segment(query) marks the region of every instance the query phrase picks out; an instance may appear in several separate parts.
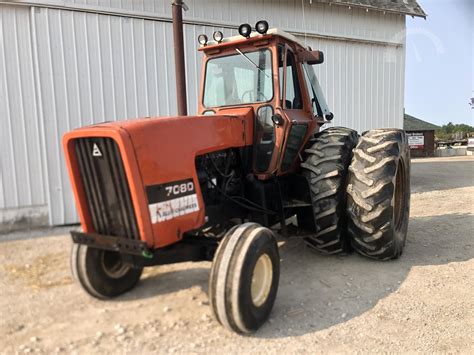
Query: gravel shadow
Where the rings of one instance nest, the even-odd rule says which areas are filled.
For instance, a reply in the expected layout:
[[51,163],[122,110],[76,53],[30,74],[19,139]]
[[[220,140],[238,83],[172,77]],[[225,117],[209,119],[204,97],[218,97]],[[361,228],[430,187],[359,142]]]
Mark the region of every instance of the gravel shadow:
[[[471,234],[474,229],[474,215],[456,213],[438,216],[411,218],[405,251],[403,255],[397,260],[382,262],[371,260],[354,253],[346,256],[326,256],[320,255],[307,248],[302,240],[298,238],[283,239],[285,244],[280,248],[281,264],[281,277],[277,299],[269,321],[252,337],[263,338],[281,338],[302,335],[325,329],[358,316],[371,309],[380,300],[386,297],[398,289],[414,266],[447,264],[453,262],[465,261],[474,258],[474,241]],[[155,272],[142,280],[134,290],[116,299],[118,301],[129,301],[148,298],[171,293],[197,286],[207,293],[210,262],[183,265],[183,270]]]
[[354,253],[348,256],[324,256],[316,254],[304,246],[303,240],[291,239],[281,248],[282,270],[279,293],[271,318],[255,336],[263,338],[279,338],[305,334],[328,328],[334,325],[344,322],[369,310],[380,300],[386,297],[398,289],[414,266],[437,265],[474,259],[474,240],[471,235],[474,228],[474,216],[470,214],[450,214],[440,216],[413,218],[410,221],[408,238],[404,253],[398,260],[383,262],[371,260]]
[[206,294],[208,290],[208,283],[209,273],[211,262],[201,262],[196,264],[193,266],[190,262],[187,269],[171,271],[160,272],[160,266],[156,267],[152,275],[143,276],[138,285],[131,291],[112,300],[117,302],[126,301],[134,301],[140,299],[152,298],[161,295],[169,294],[190,288],[194,286],[199,286]]

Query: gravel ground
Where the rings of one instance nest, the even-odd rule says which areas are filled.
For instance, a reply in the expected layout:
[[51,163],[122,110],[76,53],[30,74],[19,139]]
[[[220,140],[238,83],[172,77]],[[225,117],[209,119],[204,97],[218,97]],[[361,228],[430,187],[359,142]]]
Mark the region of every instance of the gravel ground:
[[[474,346],[474,159],[470,157],[414,160],[412,166],[412,211],[405,254],[398,260],[387,262],[370,261],[357,255],[325,257],[311,252],[296,238],[281,241],[282,272],[278,297],[270,319],[254,336],[238,336],[225,330],[212,318],[207,295],[207,286],[210,263],[187,263],[147,269],[139,285],[132,291],[112,301],[98,301],[87,296],[71,279],[68,263],[70,240],[64,233],[64,229],[39,232],[22,232],[0,237],[0,345],[0,353],[135,353],[190,353],[213,352],[231,353],[268,352],[314,353],[335,352],[452,352],[473,353]],[[39,236],[47,232],[54,236]]]

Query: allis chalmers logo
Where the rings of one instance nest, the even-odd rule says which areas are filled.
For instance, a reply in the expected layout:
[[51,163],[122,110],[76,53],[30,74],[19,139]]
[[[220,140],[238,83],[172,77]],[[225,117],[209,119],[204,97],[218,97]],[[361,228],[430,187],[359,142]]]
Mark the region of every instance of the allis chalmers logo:
[[95,142],[93,145],[92,155],[95,157],[102,157],[102,154],[97,144]]

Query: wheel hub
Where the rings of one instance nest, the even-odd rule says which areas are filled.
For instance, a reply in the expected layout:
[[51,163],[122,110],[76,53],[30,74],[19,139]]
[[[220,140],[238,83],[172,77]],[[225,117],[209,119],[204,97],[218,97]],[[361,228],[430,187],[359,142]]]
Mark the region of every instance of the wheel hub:
[[272,282],[273,274],[273,267],[272,262],[270,258],[267,254],[262,254],[258,259],[255,265],[252,278],[251,289],[251,295],[253,304],[258,307],[265,303],[270,292]]
[[104,272],[110,277],[116,279],[121,277],[125,275],[129,270],[130,266],[124,263],[120,254],[116,252],[108,251],[103,250],[101,254],[101,264]]
[[402,227],[405,215],[406,203],[405,192],[406,188],[405,179],[405,171],[404,166],[402,160],[400,160],[397,169],[395,182],[394,209],[394,222],[395,230],[399,231]]

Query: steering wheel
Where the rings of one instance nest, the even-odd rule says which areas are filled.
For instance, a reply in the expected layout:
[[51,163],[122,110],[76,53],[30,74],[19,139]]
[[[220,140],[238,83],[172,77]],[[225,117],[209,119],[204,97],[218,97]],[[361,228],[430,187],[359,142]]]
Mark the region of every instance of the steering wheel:
[[250,95],[252,94],[254,90],[247,90],[242,94],[241,98],[241,102],[245,102],[245,100],[244,99],[247,94],[249,95],[249,101],[253,101],[251,99],[252,96]]
[[[241,102],[243,103],[247,101],[244,100],[245,95],[249,94],[249,99],[251,99],[251,98],[250,94],[254,93],[254,90],[247,90],[242,94],[241,98]],[[255,101],[269,101],[264,95],[262,92],[258,92],[257,95],[257,100]],[[254,100],[249,100],[249,102],[252,102]],[[260,98],[263,98],[263,100],[260,100]]]

